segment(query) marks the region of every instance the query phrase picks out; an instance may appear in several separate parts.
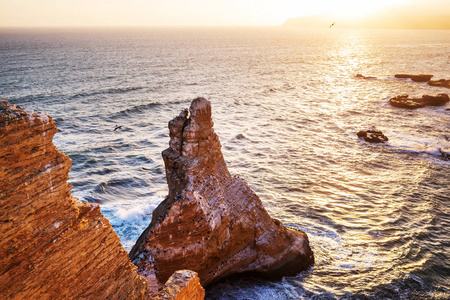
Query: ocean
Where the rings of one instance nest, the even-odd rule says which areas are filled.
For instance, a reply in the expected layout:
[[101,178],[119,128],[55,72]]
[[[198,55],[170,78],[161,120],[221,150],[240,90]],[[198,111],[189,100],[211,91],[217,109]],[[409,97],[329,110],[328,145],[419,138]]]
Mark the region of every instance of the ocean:
[[[168,122],[200,95],[212,102],[214,128],[220,139],[224,156],[231,173],[244,179],[259,196],[270,215],[288,226],[307,232],[316,260],[314,267],[295,276],[272,282],[250,278],[230,279],[207,288],[208,299],[450,299],[450,163],[439,151],[450,151],[450,104],[413,110],[390,107],[388,98],[403,94],[418,96],[426,94],[450,93],[447,89],[395,78],[395,73],[434,74],[434,79],[450,78],[450,31],[404,30],[322,30],[276,27],[261,28],[115,29],[1,29],[0,34],[0,96],[19,106],[51,115],[59,128],[53,143],[73,160],[70,175],[73,195],[81,200],[98,203],[128,252],[151,220],[151,213],[168,193],[161,153],[169,143]],[[371,144],[357,138],[356,133],[373,125],[390,139],[386,144]],[[357,73],[378,78],[369,80],[354,77]]]

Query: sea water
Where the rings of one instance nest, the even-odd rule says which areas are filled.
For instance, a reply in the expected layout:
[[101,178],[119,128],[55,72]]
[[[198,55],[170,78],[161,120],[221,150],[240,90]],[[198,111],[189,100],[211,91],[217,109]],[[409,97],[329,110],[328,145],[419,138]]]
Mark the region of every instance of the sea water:
[[[434,79],[450,78],[450,31],[374,30],[313,30],[269,27],[265,28],[165,29],[94,29],[1,30],[0,35],[0,96],[27,109],[45,112],[53,117],[58,128],[54,143],[73,160],[70,175],[73,195],[83,201],[98,202],[128,252],[151,220],[151,213],[168,193],[161,153],[169,143],[167,123],[199,95],[212,101],[214,128],[220,139],[224,156],[230,172],[243,178],[260,197],[270,215],[288,226],[301,229],[307,233],[316,259],[314,267],[295,276],[276,281],[250,279],[227,280],[207,289],[207,299],[403,299],[426,298],[446,299],[450,297],[450,163],[438,151],[450,151],[450,105],[409,110],[390,107],[388,99],[402,93],[417,96],[450,92],[446,89],[394,78],[395,73],[426,73],[435,75]],[[388,143],[370,144],[357,138],[356,132],[375,126],[390,138]],[[356,78],[357,73],[378,78],[371,80]]]

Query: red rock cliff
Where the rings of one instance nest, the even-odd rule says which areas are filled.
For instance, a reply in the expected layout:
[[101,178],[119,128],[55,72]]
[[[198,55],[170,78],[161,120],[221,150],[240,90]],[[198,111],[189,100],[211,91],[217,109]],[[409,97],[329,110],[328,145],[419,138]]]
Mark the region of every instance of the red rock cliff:
[[203,299],[205,292],[199,282],[197,273],[187,270],[176,272],[170,277],[160,294],[153,287],[157,286],[154,276],[148,281],[140,276],[120,243],[119,239],[107,220],[102,215],[98,205],[80,202],[70,194],[71,186],[67,183],[71,160],[54,146],[52,140],[57,130],[52,119],[47,115],[27,112],[20,108],[9,104],[6,100],[0,98],[0,299],[150,299],[149,289],[157,299]]
[[67,183],[71,160],[64,154],[58,151],[51,141],[57,130],[53,120],[44,114],[30,113],[11,105],[5,100],[0,100],[0,275],[0,299],[145,299],[149,298],[147,281],[137,274],[135,266],[130,262],[127,254],[109,223],[101,214],[98,205],[80,202],[70,194],[71,186]]
[[138,267],[138,272],[144,276],[154,271],[160,283],[164,283],[174,271],[181,268],[190,269],[198,272],[202,284],[206,285],[214,281],[237,273],[254,272],[274,277],[293,275],[311,266],[315,262],[305,233],[284,228],[279,221],[271,218],[265,210],[259,198],[243,180],[230,175],[222,155],[220,142],[212,127],[210,102],[202,98],[193,100],[189,111],[185,110],[177,117],[169,122],[170,138],[170,147],[163,152],[169,191],[167,198],[155,209],[151,223],[138,240],[130,253],[130,258]]

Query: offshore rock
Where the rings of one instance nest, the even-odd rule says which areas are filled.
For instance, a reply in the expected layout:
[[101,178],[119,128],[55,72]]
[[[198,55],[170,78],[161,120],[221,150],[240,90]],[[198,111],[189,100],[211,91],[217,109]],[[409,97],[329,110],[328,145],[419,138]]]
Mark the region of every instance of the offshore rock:
[[151,224],[140,237],[130,253],[130,258],[138,267],[138,272],[145,277],[155,271],[159,283],[164,283],[174,271],[181,268],[198,272],[202,286],[237,273],[255,273],[275,278],[295,274],[313,265],[314,259],[306,234],[301,231],[285,228],[280,221],[271,218],[264,208],[260,199],[243,180],[230,175],[221,152],[221,147],[218,136],[214,133],[210,102],[203,98],[198,98],[193,101],[189,110],[182,111],[180,115],[169,122],[170,138],[170,147],[163,152],[169,191],[167,198],[154,210]]
[[385,142],[389,140],[381,131],[376,129],[373,127],[366,131],[362,130],[357,133],[358,138],[364,138],[365,141],[372,143],[381,143]]
[[408,78],[415,82],[428,82],[433,76],[434,75],[426,74],[413,75],[407,74],[395,74],[395,78]]
[[376,77],[370,76],[365,76],[361,74],[357,74],[355,77],[363,79],[374,80],[372,79],[377,79]]
[[441,87],[450,88],[450,80],[442,79],[438,80],[430,80],[428,83],[428,85],[437,87]]
[[438,150],[442,159],[449,161],[450,161],[450,152],[446,152],[440,148],[438,148]]
[[435,96],[424,95],[420,98],[410,98],[409,95],[400,95],[390,99],[389,104],[395,107],[412,109],[421,108],[427,106],[440,106],[450,101],[449,96],[446,94],[442,93]]
[[[79,201],[70,194],[71,186],[67,183],[71,160],[64,154],[57,150],[52,141],[53,137],[57,130],[51,117],[33,112],[29,112],[10,104],[4,99],[0,99],[0,299],[151,299],[149,292],[156,294],[158,285],[155,278],[148,282],[137,273],[137,269],[131,262],[127,253],[121,245],[118,237],[101,213],[98,205]],[[202,299],[204,294],[196,273],[191,271],[183,271],[182,280],[176,272],[163,289],[169,293],[158,294],[156,299]],[[149,290],[149,286],[157,288]]]

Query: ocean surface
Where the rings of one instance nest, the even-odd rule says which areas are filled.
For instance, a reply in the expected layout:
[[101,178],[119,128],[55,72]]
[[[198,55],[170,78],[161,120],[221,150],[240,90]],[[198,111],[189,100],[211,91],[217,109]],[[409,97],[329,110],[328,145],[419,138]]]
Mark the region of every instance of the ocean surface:
[[[167,29],[106,29],[0,30],[0,96],[19,106],[51,115],[59,128],[53,142],[74,161],[70,174],[73,195],[83,201],[98,202],[128,252],[151,220],[151,213],[168,193],[161,153],[169,143],[167,123],[199,95],[211,100],[215,127],[229,171],[247,181],[263,202],[270,215],[288,226],[302,229],[308,234],[316,259],[314,267],[300,274],[277,281],[250,279],[230,279],[207,289],[207,299],[450,299],[450,163],[438,151],[450,151],[450,105],[410,110],[390,107],[388,99],[401,94],[415,95],[449,93],[450,89],[440,88],[393,77],[395,73],[434,74],[434,79],[450,78],[450,31],[376,30],[308,30],[292,28],[263,28]],[[356,133],[373,125],[390,139],[386,144],[370,144],[357,138]],[[371,80],[356,78],[357,73],[378,78]],[[116,124],[123,127],[114,131]]]

